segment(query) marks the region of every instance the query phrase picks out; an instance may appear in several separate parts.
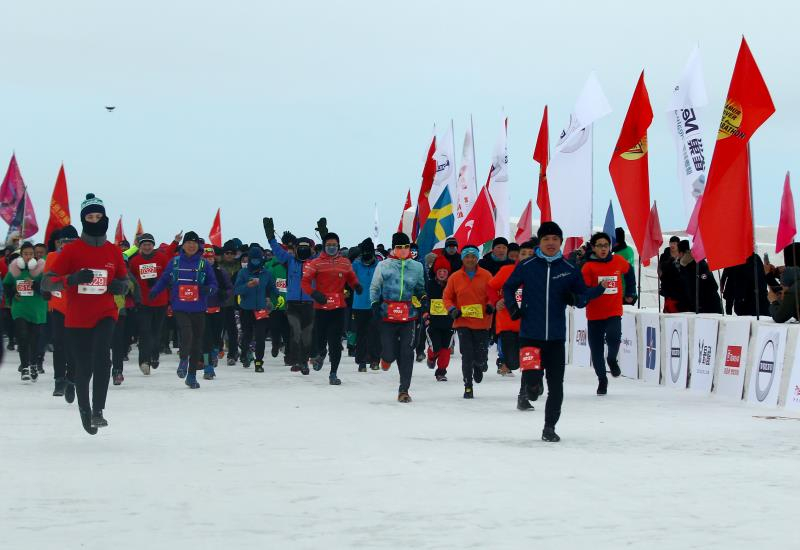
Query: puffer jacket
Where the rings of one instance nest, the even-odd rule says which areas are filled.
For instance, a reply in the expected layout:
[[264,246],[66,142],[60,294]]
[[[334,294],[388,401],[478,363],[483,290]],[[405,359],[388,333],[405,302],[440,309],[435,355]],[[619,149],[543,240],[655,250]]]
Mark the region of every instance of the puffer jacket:
[[370,300],[372,304],[383,302],[381,306],[381,312],[384,317],[387,311],[387,306],[385,302],[391,301],[404,302],[409,302],[409,320],[418,317],[419,309],[412,302],[412,296],[417,298],[421,302],[425,296],[425,279],[423,265],[412,259],[401,260],[390,256],[379,263],[373,276],[369,291]]
[[[362,258],[357,258],[352,265],[354,271],[360,283],[364,289],[369,289],[371,285],[378,263],[377,257],[371,264],[363,264]],[[367,310],[371,308],[370,294],[366,290],[360,294],[356,293],[353,298],[352,309],[357,310]]]
[[[265,309],[267,306],[267,297],[274,303],[273,299],[276,291],[273,277],[271,272],[263,267],[257,270],[251,270],[249,266],[239,271],[234,288],[235,295],[240,296],[239,307],[244,310],[248,310],[252,311]],[[250,279],[258,279],[259,285],[252,287],[248,287],[247,284]]]

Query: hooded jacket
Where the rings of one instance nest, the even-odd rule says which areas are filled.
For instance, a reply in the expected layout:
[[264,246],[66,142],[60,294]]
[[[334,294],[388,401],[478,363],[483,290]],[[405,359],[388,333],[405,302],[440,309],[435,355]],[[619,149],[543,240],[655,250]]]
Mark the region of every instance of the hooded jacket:
[[268,240],[274,256],[281,263],[287,265],[287,291],[285,297],[287,301],[312,301],[310,295],[304,291],[301,285],[303,276],[303,271],[305,263],[311,261],[312,258],[302,261],[287,252],[275,238]]

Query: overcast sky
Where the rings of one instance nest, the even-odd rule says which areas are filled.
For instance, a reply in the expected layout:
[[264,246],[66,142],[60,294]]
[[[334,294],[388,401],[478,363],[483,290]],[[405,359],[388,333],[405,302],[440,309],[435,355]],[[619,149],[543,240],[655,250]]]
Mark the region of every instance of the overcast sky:
[[[535,190],[538,168],[531,158],[543,106],[550,105],[551,149],[589,72],[595,69],[614,111],[595,126],[595,225],[601,223],[613,191],[607,165],[639,73],[643,68],[655,115],[649,134],[651,196],[658,201],[664,229],[687,225],[676,176],[676,156],[666,117],[667,100],[693,46],[700,45],[710,103],[700,112],[709,159],[742,33],[746,36],[778,110],[752,139],[756,223],[776,225],[784,173],[792,169],[800,179],[797,150],[800,142],[800,74],[797,70],[795,38],[800,11],[796,3],[723,2],[444,2],[305,2],[170,0],[133,2],[28,0],[1,4],[0,160],[3,172],[14,150],[43,228],[47,223],[49,199],[60,163],[65,163],[73,216],[77,219],[81,198],[90,191],[104,199],[113,226],[121,213],[130,237],[140,216],[146,229],[165,241],[181,228],[207,235],[217,206],[222,208],[223,238],[263,239],[261,216],[273,215],[277,228],[310,235],[321,214],[349,245],[371,233],[374,202],[378,204],[383,241],[395,230],[408,187],[416,200],[422,166],[434,123],[442,127],[454,119],[458,157],[470,114],[474,119],[479,184],[485,180],[503,109],[509,118],[511,213],[517,217]],[[117,105],[111,114],[103,106]]]

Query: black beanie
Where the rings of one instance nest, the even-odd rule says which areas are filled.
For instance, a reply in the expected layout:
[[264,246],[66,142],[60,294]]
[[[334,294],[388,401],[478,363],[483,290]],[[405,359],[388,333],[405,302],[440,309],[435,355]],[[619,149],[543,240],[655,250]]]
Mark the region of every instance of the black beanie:
[[193,241],[199,244],[200,243],[200,239],[197,233],[193,231],[188,231],[184,236],[183,243],[185,243],[189,241]]
[[374,244],[371,238],[367,238],[361,242],[358,246],[359,250],[363,253],[367,252],[369,256],[370,255],[374,254],[375,250]]
[[410,245],[410,239],[407,234],[400,232],[393,234],[392,239],[392,249],[396,246],[403,245]]
[[689,252],[690,252],[690,245],[689,241],[684,239],[685,240],[681,240],[678,244],[678,251],[682,253]]
[[503,237],[498,237],[493,240],[492,244],[492,248],[493,248],[498,245],[503,245],[508,246],[509,243],[507,239]]
[[626,237],[624,229],[621,227],[617,227],[615,230],[615,239],[617,243],[625,243],[626,241]]
[[558,237],[563,241],[563,234],[562,230],[558,224],[554,222],[550,221],[546,221],[541,224],[537,231],[537,239],[541,240],[543,236],[554,235]]
[[323,243],[328,240],[334,240],[338,243],[340,243],[340,241],[339,237],[336,233],[332,232],[327,232],[329,233],[326,233],[323,239]]
[[513,242],[508,244],[508,252],[517,251],[521,250],[520,249],[520,245],[515,242]]
[[58,230],[57,240],[68,239],[77,239],[79,236],[77,231],[74,226],[68,225]]

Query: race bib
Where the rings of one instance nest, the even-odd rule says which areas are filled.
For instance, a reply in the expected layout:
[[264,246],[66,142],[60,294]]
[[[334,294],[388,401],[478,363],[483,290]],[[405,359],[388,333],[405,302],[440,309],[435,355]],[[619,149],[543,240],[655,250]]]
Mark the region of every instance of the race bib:
[[461,306],[462,317],[469,318],[483,319],[484,315],[484,306],[477,304],[467,305]]
[[277,278],[275,284],[276,288],[278,292],[285,293],[287,292],[287,280],[284,278]]
[[178,286],[178,295],[179,301],[184,302],[197,302],[199,299],[199,289],[198,285],[186,284],[182,284]]
[[522,298],[523,290],[522,288],[518,288],[515,292],[515,299],[518,306],[519,307],[521,307],[522,303]]
[[265,319],[269,317],[269,313],[267,309],[264,309],[260,310],[255,310],[254,312],[254,316],[256,320],[260,320]]
[[416,296],[412,296],[411,301],[412,305],[416,308],[421,308],[421,303],[417,297]]
[[619,292],[618,283],[619,280],[617,276],[598,276],[598,285],[606,281],[610,283],[609,287],[605,289],[604,294],[616,294]]
[[408,302],[391,302],[387,302],[387,310],[386,319],[390,321],[401,322],[409,320],[409,306]]
[[90,283],[78,285],[78,294],[91,294],[95,295],[104,294],[107,292],[108,278],[108,271],[104,269],[91,269],[94,275],[93,279]]
[[220,312],[221,310],[222,309],[218,306],[216,307],[208,307],[207,309],[207,313],[211,314],[215,314]]
[[333,294],[327,295],[327,300],[325,305],[325,309],[336,309],[342,307],[342,296],[338,292]]
[[430,302],[430,314],[432,315],[443,316],[447,315],[447,311],[445,307],[442,299],[431,299]]
[[33,286],[33,280],[23,280],[21,279],[16,281],[16,290],[18,295],[24,297],[29,297],[34,295]]
[[541,352],[540,348],[532,346],[528,346],[520,349],[520,371],[537,370],[542,370],[541,359]]
[[142,280],[153,279],[157,277],[157,263],[149,263],[147,264],[141,264],[139,267],[139,275]]

